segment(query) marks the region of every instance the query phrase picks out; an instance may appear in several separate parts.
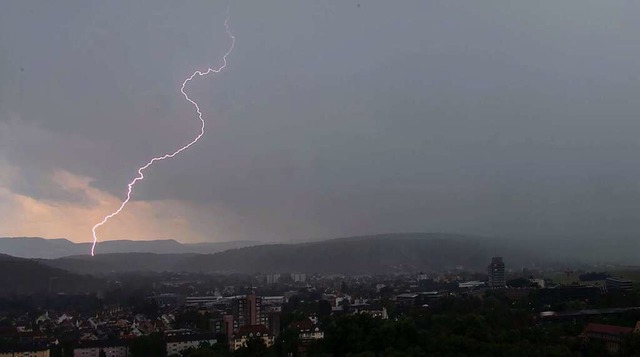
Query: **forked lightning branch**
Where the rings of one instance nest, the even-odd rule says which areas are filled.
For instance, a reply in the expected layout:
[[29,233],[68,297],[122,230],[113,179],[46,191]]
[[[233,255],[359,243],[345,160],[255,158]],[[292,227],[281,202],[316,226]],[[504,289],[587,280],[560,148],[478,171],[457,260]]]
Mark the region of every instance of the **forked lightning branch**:
[[192,104],[195,108],[197,116],[201,123],[201,129],[198,135],[192,141],[173,152],[168,154],[153,158],[137,170],[138,175],[129,183],[126,197],[121,203],[119,207],[114,211],[106,216],[92,228],[93,242],[90,255],[95,256],[95,248],[98,241],[97,234],[97,229],[105,224],[112,218],[119,214],[125,207],[131,198],[133,190],[137,182],[144,179],[144,171],[156,162],[174,157],[198,142],[205,135],[205,122],[200,108],[196,101],[190,98],[186,91],[186,85],[197,76],[199,77],[211,74],[216,74],[222,71],[227,65],[227,58],[233,50],[235,43],[235,36],[231,33],[228,22],[229,18],[228,10],[224,23],[225,29],[227,34],[231,40],[230,46],[222,58],[222,65],[217,68],[208,68],[205,71],[197,70],[183,81],[180,91],[186,100]]

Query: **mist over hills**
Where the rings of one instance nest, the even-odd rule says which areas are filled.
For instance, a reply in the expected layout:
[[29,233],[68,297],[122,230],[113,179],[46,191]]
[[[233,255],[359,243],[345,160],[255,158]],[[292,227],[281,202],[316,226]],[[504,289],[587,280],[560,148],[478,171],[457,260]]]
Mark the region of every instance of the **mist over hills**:
[[[135,253],[133,252],[164,254],[185,253],[194,253],[209,254],[231,249],[263,244],[255,241],[240,241],[193,243],[181,243],[172,239],[166,240],[137,241],[127,240],[119,240],[99,242],[96,248],[96,254],[125,253]],[[91,243],[75,243],[63,238],[53,239],[48,239],[36,237],[10,237],[0,238],[0,253],[6,254],[17,257],[44,259],[54,259],[68,256],[89,254],[91,247]]]
[[483,271],[492,256],[503,256],[509,269],[519,269],[524,267],[556,265],[570,265],[582,263],[616,263],[637,265],[636,253],[638,244],[635,240],[586,242],[578,240],[563,240],[561,244],[551,240],[522,240],[436,233],[398,233],[333,239],[313,242],[285,244],[260,244],[256,242],[239,242],[182,244],[173,240],[151,241],[111,241],[99,243],[95,258],[88,255],[89,243],[77,244],[64,239],[48,240],[37,238],[20,238],[0,239],[0,253],[17,256],[21,254],[40,259],[41,264],[79,274],[97,274],[115,272],[152,271],[235,273],[282,273],[291,272],[361,274],[440,270],[462,268],[470,270]]
[[362,274],[408,271],[453,269],[457,267],[483,271],[492,256],[501,255],[514,268],[551,261],[517,245],[507,246],[503,240],[446,234],[406,233],[334,239],[316,242],[292,244],[271,244],[231,249],[213,254],[174,254],[126,253],[98,254],[94,257],[83,255],[41,261],[51,266],[79,273],[100,273],[134,271],[169,271],[235,273],[269,273],[292,272]]
[[[209,256],[195,256],[177,266],[178,270],[193,271],[209,271],[249,273],[264,272],[276,273],[297,271],[304,272],[359,274],[427,270],[453,269],[459,266],[475,270],[484,269],[490,257],[500,252],[507,253],[491,243],[463,236],[436,234],[419,234],[411,233],[345,238],[309,243],[285,245],[266,245],[232,250]],[[513,250],[504,255],[528,264],[534,261],[534,257],[527,256],[527,252]]]
[[[178,267],[198,254],[191,253],[171,254],[139,253],[134,252],[132,253],[114,253],[98,254],[94,256],[84,255],[72,256],[48,260],[46,259],[38,260],[43,264],[63,270],[80,274],[98,274],[118,272],[146,272],[181,271]],[[212,255],[209,254],[205,255],[200,255],[211,257]]]

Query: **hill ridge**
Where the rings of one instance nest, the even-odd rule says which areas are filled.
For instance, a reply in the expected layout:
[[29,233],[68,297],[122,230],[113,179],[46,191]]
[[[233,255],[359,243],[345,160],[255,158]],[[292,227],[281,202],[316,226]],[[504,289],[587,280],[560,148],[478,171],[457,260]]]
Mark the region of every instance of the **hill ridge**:
[[[261,244],[260,242],[250,241],[203,242],[191,243],[182,243],[174,239],[166,239],[141,241],[123,239],[100,242],[96,248],[96,254],[117,253],[146,252],[162,254],[181,253],[214,253],[228,249]],[[45,259],[54,259],[69,256],[88,254],[90,250],[91,242],[76,243],[64,238],[49,239],[40,237],[0,237],[0,253],[22,258]]]

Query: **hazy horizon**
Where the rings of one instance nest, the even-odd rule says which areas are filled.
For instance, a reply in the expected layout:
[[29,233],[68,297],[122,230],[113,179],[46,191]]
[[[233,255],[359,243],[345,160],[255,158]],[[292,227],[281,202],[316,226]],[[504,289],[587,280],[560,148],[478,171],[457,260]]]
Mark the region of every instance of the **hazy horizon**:
[[[635,242],[640,231],[640,166],[636,158],[640,148],[640,99],[639,22],[634,18],[640,3],[584,1],[507,3],[492,0],[479,3],[417,1],[325,1],[231,2],[230,27],[238,41],[223,74],[194,80],[186,89],[201,105],[208,131],[201,142],[179,156],[151,167],[136,188],[130,206],[98,231],[101,240],[175,239],[184,242],[252,240],[267,242],[312,240],[390,232],[446,232],[515,239],[581,239],[606,243],[610,239]],[[92,226],[117,207],[138,167],[154,156],[173,151],[193,138],[200,126],[192,107],[179,93],[180,83],[195,70],[218,65],[230,42],[223,29],[226,1],[169,2],[92,1],[73,3],[6,2],[0,16],[0,178],[0,236],[64,237],[75,242],[90,242]]]

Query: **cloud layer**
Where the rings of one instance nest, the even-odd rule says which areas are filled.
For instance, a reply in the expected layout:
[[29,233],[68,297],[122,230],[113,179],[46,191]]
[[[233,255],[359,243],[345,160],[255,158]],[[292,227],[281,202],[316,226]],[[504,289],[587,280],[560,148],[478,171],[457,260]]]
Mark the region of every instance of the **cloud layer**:
[[[155,165],[137,188],[130,206],[100,232],[104,239],[176,238],[189,241],[247,239],[273,241],[401,231],[442,231],[531,238],[572,236],[594,239],[611,236],[635,237],[640,230],[638,177],[640,72],[637,13],[640,5],[622,2],[604,5],[599,1],[531,2],[505,5],[503,1],[468,3],[413,1],[328,1],[233,2],[231,24],[238,41],[225,73],[193,82],[187,90],[201,103],[208,128],[203,141],[176,159]],[[0,154],[0,235],[65,236],[77,241],[89,241],[91,227],[118,204],[137,167],[152,157],[178,148],[197,134],[198,124],[191,107],[179,94],[179,84],[192,70],[218,63],[228,44],[223,25],[226,3],[155,1],[146,3],[83,1],[81,5],[39,4],[11,0],[0,14]]]

